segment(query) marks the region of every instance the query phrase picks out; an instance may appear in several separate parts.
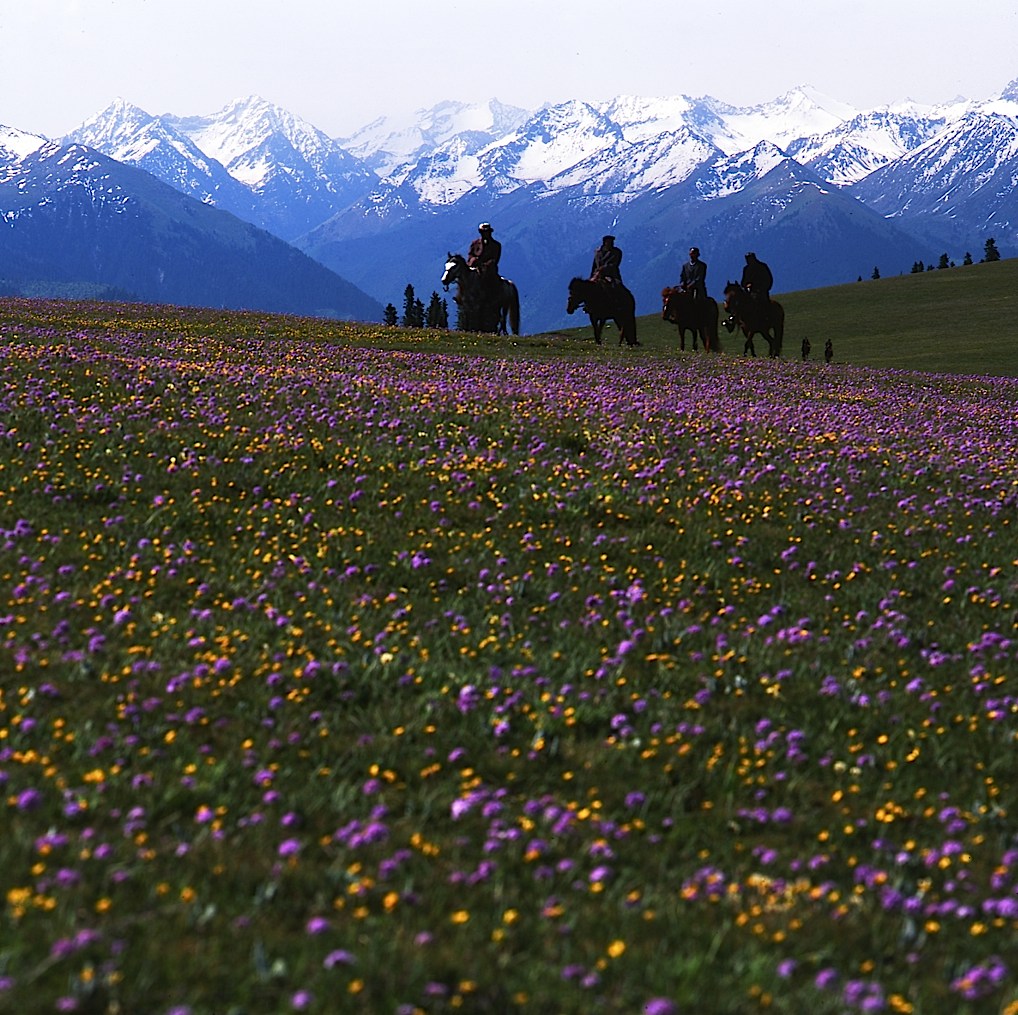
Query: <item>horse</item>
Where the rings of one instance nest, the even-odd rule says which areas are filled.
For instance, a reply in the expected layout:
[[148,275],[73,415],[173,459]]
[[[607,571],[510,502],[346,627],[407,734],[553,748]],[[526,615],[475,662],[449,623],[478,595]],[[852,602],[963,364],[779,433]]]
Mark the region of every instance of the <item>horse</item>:
[[479,271],[468,265],[466,259],[459,253],[448,253],[441,282],[445,291],[455,282],[459,288],[455,298],[461,309],[461,325],[467,330],[487,332],[508,336],[508,325],[512,330],[513,335],[519,335],[520,321],[520,302],[517,286],[510,280],[499,276],[497,286],[492,294],[484,293]]
[[662,289],[662,319],[677,324],[682,352],[685,351],[685,335],[688,330],[692,334],[692,349],[696,352],[698,337],[702,342],[705,351],[719,351],[718,327],[719,313],[717,302],[712,298],[708,297],[699,305],[694,301],[691,293],[679,287],[668,287]]
[[635,297],[622,283],[609,284],[576,277],[569,284],[566,312],[572,314],[578,309],[584,309],[589,316],[594,333],[595,343],[600,344],[604,325],[609,319],[614,321],[619,331],[619,345],[625,342],[630,346],[638,346],[636,327]]
[[761,335],[768,341],[770,358],[781,356],[784,327],[784,309],[780,303],[771,300],[766,308],[762,308],[746,289],[738,283],[729,281],[724,290],[725,299],[724,306],[728,315],[723,323],[730,334],[738,326],[745,336],[744,353],[756,354],[753,338],[757,333]]

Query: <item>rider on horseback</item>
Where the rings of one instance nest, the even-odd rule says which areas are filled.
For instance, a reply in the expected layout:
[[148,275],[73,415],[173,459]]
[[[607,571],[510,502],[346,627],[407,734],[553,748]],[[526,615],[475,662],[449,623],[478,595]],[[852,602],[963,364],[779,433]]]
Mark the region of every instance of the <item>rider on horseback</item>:
[[773,275],[767,264],[759,260],[754,252],[746,252],[745,257],[746,262],[742,275],[741,284],[750,294],[760,314],[769,316],[770,308],[770,291],[773,286]]
[[501,254],[501,243],[493,238],[493,227],[485,221],[478,226],[479,237],[473,240],[468,250],[467,265],[477,269],[482,289],[489,299],[496,294],[499,282],[498,266]]
[[602,240],[602,244],[595,252],[590,274],[590,280],[609,285],[622,284],[620,266],[623,255],[621,248],[615,246],[615,237],[611,235],[605,235]]
[[690,248],[689,255],[689,261],[683,264],[680,275],[680,288],[685,292],[689,292],[695,304],[707,299],[706,282],[707,266],[700,258],[700,250],[695,246]]

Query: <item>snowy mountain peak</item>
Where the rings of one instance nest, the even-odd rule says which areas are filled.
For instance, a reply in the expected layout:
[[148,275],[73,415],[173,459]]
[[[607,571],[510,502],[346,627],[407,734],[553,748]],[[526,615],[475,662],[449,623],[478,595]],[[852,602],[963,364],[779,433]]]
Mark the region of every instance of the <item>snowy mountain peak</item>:
[[466,136],[473,139],[472,149],[478,149],[486,143],[510,134],[531,115],[528,111],[504,104],[494,98],[485,103],[467,103],[446,101],[426,109],[419,109],[408,116],[387,116],[378,118],[349,137],[337,139],[343,148],[364,161],[383,177],[387,177],[401,167],[414,162],[422,153],[440,148],[455,137]]
[[1000,98],[1006,100],[1014,101],[1018,102],[1018,77],[1009,83],[1000,93]]
[[306,121],[256,95],[234,100],[218,112],[203,116],[179,117],[165,117],[166,121],[189,138],[206,154],[228,167],[249,157],[251,153],[272,139],[282,137],[306,158],[310,153],[330,147],[331,143],[327,136]]
[[858,111],[825,95],[808,85],[801,85],[764,104],[735,111],[725,118],[734,138],[745,147],[760,140],[767,139],[782,147],[792,141],[806,136],[825,133],[855,116]]
[[37,151],[48,142],[43,137],[27,133],[11,127],[0,125],[0,167],[9,162],[18,162]]
[[[99,147],[98,141],[108,141],[114,138],[136,133],[141,128],[153,122],[155,118],[141,108],[117,96],[104,110],[82,123],[78,128],[66,136]],[[90,138],[95,140],[84,140]]]

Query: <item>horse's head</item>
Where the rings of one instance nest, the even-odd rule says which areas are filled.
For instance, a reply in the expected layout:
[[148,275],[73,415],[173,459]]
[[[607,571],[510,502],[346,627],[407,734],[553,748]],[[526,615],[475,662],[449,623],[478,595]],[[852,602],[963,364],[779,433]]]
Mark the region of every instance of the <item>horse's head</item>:
[[724,289],[724,307],[731,315],[737,309],[742,302],[746,292],[738,282],[728,281]]
[[448,253],[441,281],[443,288],[447,291],[450,284],[458,280],[459,274],[459,267],[463,259],[460,255],[451,253]]
[[674,287],[670,286],[662,289],[662,320],[676,321],[678,309],[678,304],[681,298],[687,295],[680,287]]
[[580,278],[576,277],[571,280],[569,284],[567,306],[567,313],[571,314],[582,307],[585,301],[584,290],[584,280]]

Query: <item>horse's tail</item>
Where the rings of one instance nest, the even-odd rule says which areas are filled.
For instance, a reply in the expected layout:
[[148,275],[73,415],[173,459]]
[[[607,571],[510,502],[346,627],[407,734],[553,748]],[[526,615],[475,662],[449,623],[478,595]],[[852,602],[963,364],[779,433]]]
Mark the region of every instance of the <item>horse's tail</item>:
[[508,281],[509,295],[509,321],[512,332],[514,336],[518,336],[520,327],[520,303],[518,289],[514,282]]
[[772,311],[772,325],[775,337],[775,345],[776,355],[780,357],[782,349],[784,328],[784,318],[785,316],[783,306],[779,303],[771,301]]
[[710,351],[715,352],[720,352],[719,316],[719,309],[717,301],[712,298],[708,297],[706,304],[706,310],[705,315],[707,328],[710,344]]
[[634,294],[627,288],[622,285],[622,303],[624,308],[623,317],[625,324],[625,338],[628,345],[634,346],[638,344],[636,318],[636,303]]
[[627,340],[629,345],[638,345],[636,316],[635,312],[627,319]]

